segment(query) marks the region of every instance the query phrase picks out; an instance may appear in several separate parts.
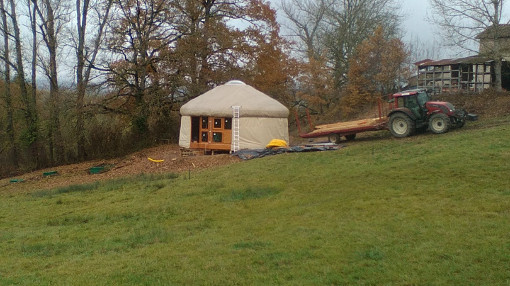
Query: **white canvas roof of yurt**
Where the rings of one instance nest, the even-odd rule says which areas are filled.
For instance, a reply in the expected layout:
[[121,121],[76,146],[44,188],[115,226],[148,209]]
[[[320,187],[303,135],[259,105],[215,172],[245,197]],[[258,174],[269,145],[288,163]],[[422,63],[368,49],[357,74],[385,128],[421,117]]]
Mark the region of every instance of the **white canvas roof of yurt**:
[[288,142],[289,137],[288,132],[288,120],[289,110],[283,105],[271,97],[240,81],[235,80],[216,87],[184,104],[180,109],[181,117],[181,125],[179,143],[180,147],[190,148],[191,140],[191,118],[201,116],[222,117],[229,118],[233,117],[233,106],[240,106],[239,125],[239,149],[255,149],[264,148],[273,139],[282,139]]

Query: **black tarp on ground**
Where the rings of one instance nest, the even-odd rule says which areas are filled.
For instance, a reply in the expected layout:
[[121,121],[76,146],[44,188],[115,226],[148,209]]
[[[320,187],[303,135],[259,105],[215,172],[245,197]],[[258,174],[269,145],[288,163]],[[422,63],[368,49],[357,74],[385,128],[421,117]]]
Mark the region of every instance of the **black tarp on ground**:
[[316,146],[296,146],[285,148],[271,148],[261,149],[241,150],[236,152],[231,155],[237,156],[241,159],[246,160],[265,157],[265,156],[274,155],[285,153],[302,152],[307,152],[326,151],[337,150],[345,146],[333,145],[318,145]]

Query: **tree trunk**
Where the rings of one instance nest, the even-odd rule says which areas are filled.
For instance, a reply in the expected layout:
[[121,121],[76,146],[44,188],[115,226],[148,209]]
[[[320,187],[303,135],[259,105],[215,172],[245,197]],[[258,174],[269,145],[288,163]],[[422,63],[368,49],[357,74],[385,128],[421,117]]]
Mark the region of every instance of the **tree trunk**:
[[[36,6],[35,8],[36,3],[34,1],[34,7],[31,13],[32,44],[32,52],[31,75],[31,105],[33,108],[32,120],[33,119],[32,125],[34,129],[35,138],[34,139],[34,143],[31,147],[30,153],[35,164],[35,168],[41,168],[41,161],[39,149],[40,148],[39,137],[38,125],[39,121],[37,111],[37,51],[37,27],[36,23],[37,21]],[[30,0],[27,0],[27,4],[30,12]]]
[[[77,18],[78,44],[77,51],[77,69],[76,73],[77,79],[77,88],[76,111],[77,121],[76,125],[77,153],[79,159],[83,160],[87,158],[85,146],[86,134],[85,136],[84,115],[84,101],[87,87],[89,83],[92,67],[96,59],[101,43],[103,37],[104,29],[109,18],[109,12],[113,4],[113,0],[107,0],[102,15],[97,15],[97,19],[99,23],[96,37],[94,40],[94,45],[90,50],[90,54],[85,54],[85,38],[87,31],[87,18],[90,1],[88,0],[76,0]],[[88,67],[84,64],[88,62]]]
[[498,91],[502,91],[502,61],[500,58],[496,60],[495,61],[494,71],[495,75],[494,88]]
[[[17,82],[18,86],[19,86],[22,100],[25,106],[24,113],[26,124],[26,134],[24,139],[30,150],[34,150],[36,147],[38,138],[37,121],[37,114],[34,97],[29,95],[28,89],[26,83],[23,60],[23,56],[21,34],[16,13],[16,8],[14,0],[10,0],[12,26],[14,33],[16,56]],[[36,160],[34,157],[32,160]]]
[[494,11],[493,26],[494,30],[494,50],[493,52],[494,56],[493,60],[495,61],[495,80],[494,84],[497,91],[502,91],[502,62],[501,47],[500,40],[501,34],[500,19],[500,10],[501,6],[500,5],[502,1],[498,0],[492,0]]
[[85,84],[82,80],[77,82],[77,89],[76,112],[76,137],[77,155],[79,160],[83,160],[87,158],[85,147],[85,140],[86,142],[85,134],[84,117],[83,110],[84,104],[85,88]]
[[[60,126],[60,121],[59,117],[60,113],[59,109],[59,103],[60,105],[57,65],[57,36],[55,26],[56,23],[54,11],[49,0],[44,0],[44,5],[46,9],[46,18],[41,20],[44,20],[44,40],[48,50],[49,56],[49,68],[47,76],[50,82],[50,118],[49,139],[50,151],[52,163],[63,163],[64,155],[64,151]],[[42,14],[40,12],[39,15],[42,19]]]
[[19,163],[18,160],[19,155],[18,152],[18,147],[16,143],[15,136],[14,128],[13,109],[11,93],[10,84],[10,68],[9,61],[10,63],[9,46],[9,36],[7,31],[9,31],[4,3],[4,1],[0,0],[0,6],[2,21],[2,27],[4,38],[4,51],[3,55],[5,64],[4,79],[5,83],[4,96],[5,100],[7,117],[6,120],[6,131],[9,142],[11,152],[10,153],[10,159],[13,166],[17,168]]
[[86,158],[85,145],[85,136],[83,112],[84,100],[86,89],[86,79],[84,78],[85,58],[84,52],[85,44],[85,36],[87,21],[87,17],[89,1],[85,0],[83,2],[83,8],[81,4],[81,0],[76,0],[77,18],[78,44],[77,51],[77,68],[76,72],[77,80],[76,118],[76,129],[77,151],[78,159],[82,160]]

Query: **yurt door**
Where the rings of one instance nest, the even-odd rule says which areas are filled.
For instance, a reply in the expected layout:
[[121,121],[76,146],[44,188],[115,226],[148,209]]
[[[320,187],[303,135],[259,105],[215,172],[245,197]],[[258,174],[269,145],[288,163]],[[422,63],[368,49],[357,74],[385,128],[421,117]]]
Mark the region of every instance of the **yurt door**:
[[[210,117],[202,116],[199,121],[198,118],[192,121],[192,131],[193,134],[193,130],[196,130],[195,136],[198,135],[198,146],[190,146],[193,148],[204,148],[214,150],[230,150],[231,146],[231,137],[232,119],[230,118]],[[200,126],[195,126],[198,124]]]

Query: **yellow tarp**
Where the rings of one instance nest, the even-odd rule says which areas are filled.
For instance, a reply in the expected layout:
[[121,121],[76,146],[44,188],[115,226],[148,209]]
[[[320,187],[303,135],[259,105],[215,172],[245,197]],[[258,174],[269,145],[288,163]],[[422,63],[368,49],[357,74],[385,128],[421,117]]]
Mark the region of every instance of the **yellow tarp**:
[[266,147],[266,148],[283,147],[288,147],[288,145],[286,141],[281,139],[272,139]]

